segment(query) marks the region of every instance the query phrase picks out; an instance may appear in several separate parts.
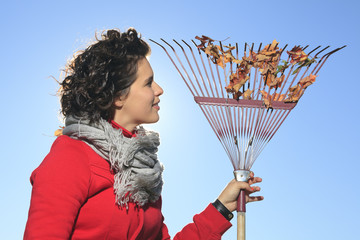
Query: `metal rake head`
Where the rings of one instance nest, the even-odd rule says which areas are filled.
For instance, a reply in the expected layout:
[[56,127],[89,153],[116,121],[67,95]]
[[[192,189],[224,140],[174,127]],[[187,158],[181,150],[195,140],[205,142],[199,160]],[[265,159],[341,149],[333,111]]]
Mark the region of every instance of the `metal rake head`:
[[173,41],[182,54],[178,54],[174,47],[162,38],[163,45],[151,39],[149,39],[163,49],[186,84],[224,148],[233,165],[235,170],[240,169],[250,170],[254,162],[266,145],[274,135],[290,112],[295,106],[307,87],[313,83],[319,71],[330,56],[344,47],[340,47],[321,55],[329,46],[323,48],[319,46],[306,53],[308,46],[303,47],[297,46],[286,52],[288,55],[286,60],[281,59],[288,45],[280,49],[276,40],[262,48],[262,43],[258,45],[257,52],[254,44],[244,44],[244,51],[241,55],[238,44],[225,46],[219,40],[219,45],[215,45],[213,40],[207,37],[197,37],[201,43],[197,44],[192,40],[190,44],[181,39],[182,44],[175,40]]

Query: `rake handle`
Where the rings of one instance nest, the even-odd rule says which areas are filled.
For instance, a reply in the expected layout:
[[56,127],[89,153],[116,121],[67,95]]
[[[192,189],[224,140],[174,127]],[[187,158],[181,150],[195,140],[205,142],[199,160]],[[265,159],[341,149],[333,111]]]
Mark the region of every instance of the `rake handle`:
[[238,198],[237,205],[237,240],[245,240],[245,225],[246,207],[246,199],[245,190],[241,190]]

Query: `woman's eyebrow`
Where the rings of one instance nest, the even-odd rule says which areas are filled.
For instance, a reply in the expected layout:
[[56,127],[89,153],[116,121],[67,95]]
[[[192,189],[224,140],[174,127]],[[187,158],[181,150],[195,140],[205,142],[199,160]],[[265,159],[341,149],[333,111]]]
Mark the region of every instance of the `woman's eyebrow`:
[[154,78],[153,74],[152,76],[147,79],[146,78],[146,83],[152,82]]

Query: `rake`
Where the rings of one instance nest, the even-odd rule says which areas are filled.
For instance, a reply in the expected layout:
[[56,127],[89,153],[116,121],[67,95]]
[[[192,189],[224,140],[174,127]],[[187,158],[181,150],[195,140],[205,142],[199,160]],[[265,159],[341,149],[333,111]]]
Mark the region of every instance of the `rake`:
[[[319,71],[330,56],[346,46],[340,47],[326,53],[322,54],[329,46],[322,48],[318,46],[307,53],[303,52],[309,47],[294,46],[287,54],[286,60],[281,59],[287,45],[280,49],[276,40],[262,48],[262,42],[255,51],[254,42],[250,45],[245,42],[243,54],[239,53],[240,49],[237,43],[233,45],[223,46],[222,41],[217,41],[205,36],[195,38],[201,42],[197,44],[194,40],[189,43],[181,39],[181,45],[178,41],[173,40],[177,50],[161,37],[162,44],[151,39],[149,39],[164,50],[189,89],[223,147],[233,166],[235,179],[239,181],[248,181],[251,167],[266,145],[270,141],[303,94],[307,87],[313,83]],[[245,240],[245,193],[242,189],[239,195],[237,209],[237,240]],[[219,42],[218,46],[213,42]]]

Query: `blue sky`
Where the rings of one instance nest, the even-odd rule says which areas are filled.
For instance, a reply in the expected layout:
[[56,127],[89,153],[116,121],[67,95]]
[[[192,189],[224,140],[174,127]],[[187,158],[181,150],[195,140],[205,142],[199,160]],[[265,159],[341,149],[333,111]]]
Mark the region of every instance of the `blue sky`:
[[[358,64],[356,54],[360,52],[360,31],[359,2],[354,0],[332,1],[225,1],[194,1],[90,1],[10,1],[2,3],[0,11],[1,88],[0,103],[2,112],[0,120],[2,126],[0,184],[2,190],[0,228],[0,239],[21,239],[25,226],[31,193],[30,174],[42,161],[54,140],[53,133],[61,123],[59,119],[59,104],[56,96],[57,84],[50,76],[59,77],[61,69],[76,50],[83,49],[94,37],[95,32],[111,28],[126,29],[133,26],[147,39],[191,39],[202,34],[218,39],[229,37],[231,42],[271,42],[274,38],[282,44],[340,47],[345,44],[349,46],[331,57],[321,70],[315,84],[311,86],[257,160],[251,170],[263,178],[262,188],[263,202],[247,205],[247,239],[354,239],[359,233],[360,196],[358,175],[359,171],[360,126],[359,122],[360,108],[358,102]],[[152,55],[150,59],[157,82],[163,87],[165,92],[161,99],[160,122],[147,127],[160,132],[161,142],[159,157],[165,166],[163,200],[163,214],[172,236],[193,219],[193,215],[201,211],[216,198],[232,176],[232,166],[216,137],[176,71],[161,49],[152,44]],[[237,231],[233,226],[222,239],[234,239]]]

